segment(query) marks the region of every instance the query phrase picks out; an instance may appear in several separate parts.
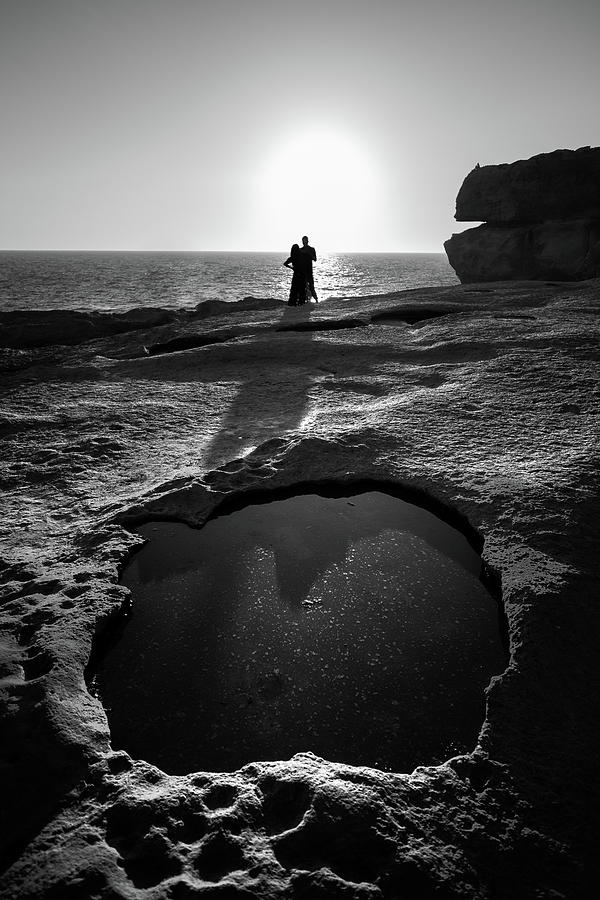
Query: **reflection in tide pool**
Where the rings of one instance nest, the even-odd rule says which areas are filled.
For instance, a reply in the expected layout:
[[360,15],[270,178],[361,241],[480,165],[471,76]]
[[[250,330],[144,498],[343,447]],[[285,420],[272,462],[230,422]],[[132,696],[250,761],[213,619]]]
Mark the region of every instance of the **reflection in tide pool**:
[[428,512],[383,493],[374,491],[347,497],[328,498],[312,494],[252,506],[211,520],[199,531],[177,523],[151,523],[138,529],[148,542],[126,568],[122,582],[132,590],[133,612],[119,639],[106,654],[97,675],[98,690],[107,709],[114,746],[174,774],[200,770],[232,770],[250,761],[285,758],[304,750],[332,760],[405,771],[473,748],[484,716],[484,690],[492,675],[505,668],[496,604],[478,579],[481,561],[462,535]]

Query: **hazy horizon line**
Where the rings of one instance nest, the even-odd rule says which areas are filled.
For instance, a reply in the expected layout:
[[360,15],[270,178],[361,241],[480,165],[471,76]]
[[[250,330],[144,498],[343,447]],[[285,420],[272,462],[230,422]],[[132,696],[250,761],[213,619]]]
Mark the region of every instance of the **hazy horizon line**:
[[[238,253],[286,253],[285,249],[278,248],[272,249],[230,249],[226,248],[218,249],[176,249],[154,248],[150,249],[126,248],[65,248],[39,247],[37,248],[0,248],[0,253],[171,253],[175,254],[190,253],[227,253],[231,254]],[[320,251],[322,255],[329,254],[343,254],[347,255],[358,254],[421,255],[445,255],[444,250],[351,250],[326,248]]]

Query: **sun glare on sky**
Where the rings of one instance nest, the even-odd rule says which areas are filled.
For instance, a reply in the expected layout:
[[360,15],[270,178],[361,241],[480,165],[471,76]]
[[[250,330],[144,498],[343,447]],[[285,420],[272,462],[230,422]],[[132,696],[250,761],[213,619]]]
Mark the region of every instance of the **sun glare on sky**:
[[600,144],[600,117],[589,112],[598,108],[600,3],[594,0],[380,0],[364,3],[337,0],[143,0],[0,0],[0,84],[12,87],[0,92],[0,249],[282,250],[306,233],[320,251],[442,252],[445,239],[470,224],[454,222],[455,198],[465,176],[475,166],[510,162],[547,151]]
[[360,249],[364,240],[365,226],[378,215],[380,203],[379,181],[376,163],[360,140],[347,132],[317,128],[289,134],[275,143],[259,176],[256,201],[266,221],[270,223],[273,246],[285,246],[307,234],[317,240],[321,248]]

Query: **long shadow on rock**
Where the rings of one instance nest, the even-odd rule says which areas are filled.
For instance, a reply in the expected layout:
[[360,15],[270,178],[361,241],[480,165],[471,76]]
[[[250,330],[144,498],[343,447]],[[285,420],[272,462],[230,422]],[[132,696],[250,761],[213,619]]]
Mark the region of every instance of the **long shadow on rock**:
[[[296,346],[296,352],[291,360],[288,377],[279,362],[272,381],[264,371],[260,375],[248,376],[240,385],[238,391],[223,418],[219,432],[210,441],[206,449],[205,463],[211,467],[238,455],[241,443],[251,438],[257,444],[273,436],[298,426],[307,408],[309,388],[312,382],[312,374],[301,364],[306,348]],[[307,325],[307,318],[311,313],[311,305],[300,308],[285,307],[280,330],[298,330],[298,326]],[[307,330],[302,344],[307,346],[312,339],[312,332]]]

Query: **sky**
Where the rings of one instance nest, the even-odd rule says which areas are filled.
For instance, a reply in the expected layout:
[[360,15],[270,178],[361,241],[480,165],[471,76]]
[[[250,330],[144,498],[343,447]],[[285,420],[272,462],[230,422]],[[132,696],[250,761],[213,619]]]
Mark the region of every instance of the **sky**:
[[462,181],[475,164],[498,164],[557,149],[600,144],[600,2],[594,0],[405,0],[197,0],[0,0],[0,249],[281,250],[305,234],[323,251],[441,252],[449,234],[469,226],[453,221],[455,198]]

